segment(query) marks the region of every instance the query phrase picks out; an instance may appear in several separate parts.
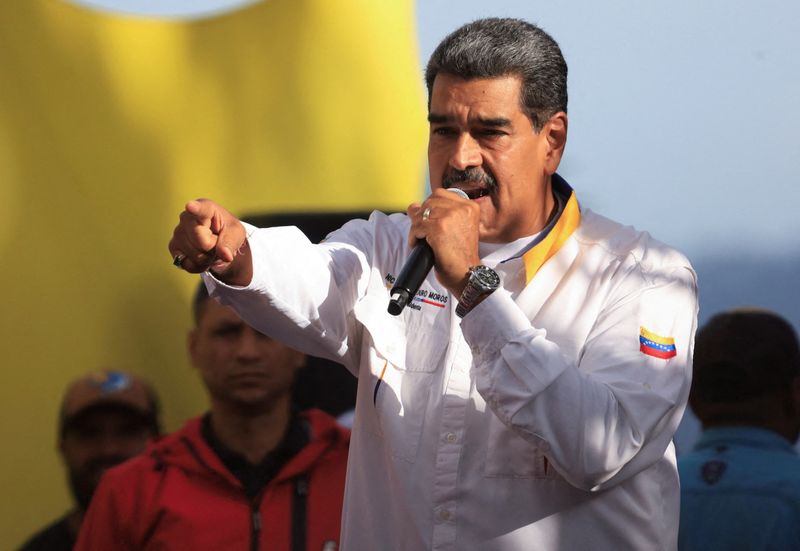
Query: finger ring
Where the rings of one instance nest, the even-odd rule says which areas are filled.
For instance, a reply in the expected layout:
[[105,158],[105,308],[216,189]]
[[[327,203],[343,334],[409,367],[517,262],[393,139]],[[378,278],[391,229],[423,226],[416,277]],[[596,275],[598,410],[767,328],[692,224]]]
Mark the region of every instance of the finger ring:
[[182,264],[183,262],[186,258],[186,256],[182,254],[178,254],[174,257],[173,261],[173,265],[179,269],[183,268]]
[[430,207],[426,207],[423,211],[422,216],[422,220],[424,221],[428,220],[429,217],[431,213],[431,211]]

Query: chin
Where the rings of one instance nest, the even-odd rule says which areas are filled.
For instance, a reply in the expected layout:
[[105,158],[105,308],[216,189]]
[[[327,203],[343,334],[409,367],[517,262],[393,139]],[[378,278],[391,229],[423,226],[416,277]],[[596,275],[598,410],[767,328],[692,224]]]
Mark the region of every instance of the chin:
[[272,393],[266,392],[250,393],[252,392],[241,392],[231,397],[231,403],[235,404],[240,409],[250,411],[261,412],[268,411],[274,407],[278,400]]

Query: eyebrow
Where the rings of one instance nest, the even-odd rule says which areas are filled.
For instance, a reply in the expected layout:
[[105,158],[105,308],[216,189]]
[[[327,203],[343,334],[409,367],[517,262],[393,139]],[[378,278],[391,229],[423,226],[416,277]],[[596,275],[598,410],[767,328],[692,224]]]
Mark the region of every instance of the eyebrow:
[[[471,120],[470,123],[476,123],[481,126],[490,127],[508,127],[512,125],[510,119],[503,117],[494,117],[490,118],[478,117]],[[447,115],[443,115],[432,113],[428,113],[428,122],[432,124],[437,124],[450,123],[454,121],[454,117]]]

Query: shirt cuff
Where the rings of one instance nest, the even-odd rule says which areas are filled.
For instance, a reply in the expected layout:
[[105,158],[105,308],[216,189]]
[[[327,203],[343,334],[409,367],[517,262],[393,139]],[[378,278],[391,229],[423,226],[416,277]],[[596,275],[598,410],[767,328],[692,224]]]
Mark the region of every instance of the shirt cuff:
[[524,331],[531,328],[531,324],[512,299],[510,293],[500,288],[478,304],[462,319],[461,324],[462,332],[474,355],[479,356],[494,355],[505,345]]
[[[217,278],[210,270],[202,273],[201,276],[206,286],[209,296],[215,296],[215,292],[218,293],[217,288],[229,291],[253,291],[259,287],[255,284],[258,262],[258,255],[252,242],[249,242],[249,252],[253,266],[253,276],[247,286],[242,286],[230,285]],[[246,234],[246,240],[250,241],[250,239],[259,228],[242,221]]]

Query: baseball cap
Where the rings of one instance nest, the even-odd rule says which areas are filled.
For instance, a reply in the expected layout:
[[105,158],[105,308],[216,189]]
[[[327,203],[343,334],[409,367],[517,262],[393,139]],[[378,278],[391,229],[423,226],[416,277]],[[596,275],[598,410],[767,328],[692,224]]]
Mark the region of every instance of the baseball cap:
[[61,436],[86,413],[97,408],[122,408],[141,416],[143,424],[149,424],[153,427],[154,433],[158,433],[159,406],[156,394],[152,386],[142,378],[126,372],[115,370],[100,370],[84,375],[71,383],[64,395],[60,412],[60,432]]
[[791,324],[776,313],[763,309],[743,308],[715,315],[698,331],[695,341],[693,375],[691,399],[712,403],[729,403],[759,397],[788,387],[793,379],[800,376],[800,348],[797,335]]

